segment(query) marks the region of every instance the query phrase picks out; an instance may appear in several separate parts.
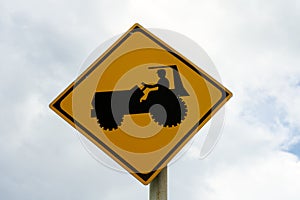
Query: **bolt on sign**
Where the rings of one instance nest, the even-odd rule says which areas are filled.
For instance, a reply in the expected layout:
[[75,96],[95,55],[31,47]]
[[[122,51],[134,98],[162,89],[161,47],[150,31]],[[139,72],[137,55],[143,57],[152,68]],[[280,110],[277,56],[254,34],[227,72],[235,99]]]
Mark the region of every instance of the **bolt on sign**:
[[50,104],[50,108],[124,168],[142,183],[146,185],[150,183],[168,163],[201,128],[231,97],[232,93],[217,81],[163,41],[138,24],[135,24],[110,47],[101,55],[72,83]]

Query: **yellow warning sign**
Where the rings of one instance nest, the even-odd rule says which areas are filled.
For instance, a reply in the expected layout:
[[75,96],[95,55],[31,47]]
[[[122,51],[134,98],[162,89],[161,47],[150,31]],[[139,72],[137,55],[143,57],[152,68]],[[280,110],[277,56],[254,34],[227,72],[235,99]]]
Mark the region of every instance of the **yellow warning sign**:
[[231,97],[232,93],[210,76],[182,55],[140,25],[135,24],[95,61],[50,104],[50,108],[75,128],[98,147],[144,184],[150,183],[155,177],[197,132]]

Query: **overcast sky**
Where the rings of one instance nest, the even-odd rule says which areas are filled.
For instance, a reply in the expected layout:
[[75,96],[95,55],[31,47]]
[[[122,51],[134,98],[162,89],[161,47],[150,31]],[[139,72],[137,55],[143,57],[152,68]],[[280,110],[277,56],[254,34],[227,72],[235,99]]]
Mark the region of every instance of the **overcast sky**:
[[0,0],[0,97],[1,118],[0,135],[0,199],[14,200],[57,199],[120,200],[147,199],[149,190],[130,175],[112,170],[102,165],[90,156],[82,145],[73,128],[51,111],[48,107],[49,103],[71,82],[77,77],[80,66],[93,49],[106,40],[127,30],[136,22],[147,28],[160,28],[172,30],[184,34],[202,46],[214,62],[222,78],[223,84],[233,92],[234,96],[226,106],[226,118],[221,139],[212,153],[204,160],[199,159],[199,148],[197,140],[183,157],[169,167],[169,199],[176,200],[241,200],[267,200],[298,200],[300,196],[300,43],[300,2],[295,0],[271,0],[185,1],[150,0],[146,1],[90,1],[74,0],[70,1],[48,0],[43,1],[33,0],[22,1],[12,0]]

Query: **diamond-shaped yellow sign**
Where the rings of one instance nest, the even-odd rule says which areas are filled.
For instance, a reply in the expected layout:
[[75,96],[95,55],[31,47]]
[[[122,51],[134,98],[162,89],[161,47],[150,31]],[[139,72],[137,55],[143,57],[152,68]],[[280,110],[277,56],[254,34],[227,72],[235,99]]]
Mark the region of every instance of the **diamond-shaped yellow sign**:
[[75,128],[98,147],[144,184],[150,183],[155,177],[197,132],[231,97],[232,93],[205,72],[164,42],[138,24],[135,24],[105,52],[95,61],[50,104],[50,108]]

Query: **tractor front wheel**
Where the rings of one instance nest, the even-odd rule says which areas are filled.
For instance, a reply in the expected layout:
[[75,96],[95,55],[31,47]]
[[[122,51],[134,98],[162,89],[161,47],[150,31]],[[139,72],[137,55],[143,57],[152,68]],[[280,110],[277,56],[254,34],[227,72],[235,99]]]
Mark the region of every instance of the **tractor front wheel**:
[[96,116],[99,126],[105,130],[111,131],[114,129],[118,129],[118,128],[121,124],[123,120],[124,115],[123,115],[119,113],[113,114],[111,108],[108,106],[106,106],[99,104],[96,107]]
[[100,115],[97,115],[97,121],[100,127],[104,129],[104,130],[111,131],[115,129],[119,129],[118,128],[121,124],[123,120],[123,116],[113,117],[112,114],[109,118],[107,115],[105,117]]

